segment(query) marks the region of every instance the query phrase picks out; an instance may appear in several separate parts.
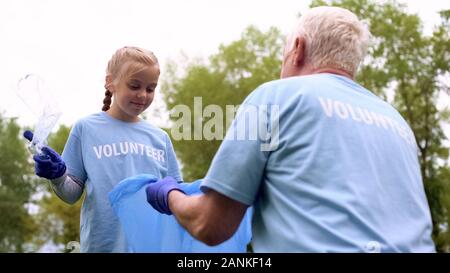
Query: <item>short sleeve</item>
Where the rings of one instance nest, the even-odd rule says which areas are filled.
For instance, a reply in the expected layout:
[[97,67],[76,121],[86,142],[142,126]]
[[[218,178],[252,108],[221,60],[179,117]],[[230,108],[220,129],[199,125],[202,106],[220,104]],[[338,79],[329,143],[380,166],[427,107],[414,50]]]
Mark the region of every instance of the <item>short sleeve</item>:
[[207,174],[201,186],[202,192],[208,188],[212,189],[230,198],[247,205],[252,205],[256,198],[262,181],[267,160],[270,153],[267,148],[267,141],[272,141],[267,136],[271,135],[270,128],[270,112],[267,106],[263,105],[252,104],[248,100],[240,107],[236,117],[229,129],[224,140],[220,146],[215,156]]
[[69,174],[84,182],[87,180],[87,174],[85,168],[84,168],[81,137],[81,123],[76,123],[73,128],[72,128],[65,146],[62,155],[62,157],[66,165]]

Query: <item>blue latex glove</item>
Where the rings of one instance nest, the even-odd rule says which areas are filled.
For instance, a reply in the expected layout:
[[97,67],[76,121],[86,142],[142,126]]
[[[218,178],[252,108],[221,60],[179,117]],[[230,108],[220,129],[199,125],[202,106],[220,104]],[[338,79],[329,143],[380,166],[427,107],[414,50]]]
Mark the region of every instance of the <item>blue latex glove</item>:
[[[51,148],[46,146],[41,149],[43,154],[39,155],[37,154],[33,156],[35,163],[35,172],[38,176],[52,180],[63,176],[66,170],[66,166],[63,160],[59,154]],[[33,135],[32,131],[25,131],[23,135],[27,140],[32,141]]]
[[169,207],[168,200],[168,195],[172,190],[176,190],[180,191],[184,193],[175,179],[169,176],[168,176],[153,183],[149,184],[146,189],[147,200],[150,205],[155,209],[161,213],[169,215],[173,215]]

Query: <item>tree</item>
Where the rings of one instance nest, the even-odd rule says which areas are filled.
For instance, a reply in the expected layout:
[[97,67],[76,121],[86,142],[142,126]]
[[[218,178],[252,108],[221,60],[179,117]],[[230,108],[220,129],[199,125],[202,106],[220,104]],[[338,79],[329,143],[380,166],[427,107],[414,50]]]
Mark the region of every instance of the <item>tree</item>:
[[446,137],[441,124],[449,122],[449,109],[439,111],[437,107],[438,98],[445,86],[443,79],[449,76],[450,55],[449,57],[450,39],[449,10],[441,12],[442,18],[441,24],[437,26],[431,36],[424,35],[422,22],[417,15],[407,13],[404,5],[391,1],[381,4],[367,0],[352,0],[326,1],[314,0],[310,6],[330,5],[343,7],[352,11],[359,17],[368,21],[374,42],[369,51],[369,57],[362,67],[358,79],[363,85],[386,99],[388,92],[395,92],[391,102],[407,121],[414,132],[418,146],[421,171],[431,211],[434,226],[433,236],[438,251],[448,251],[450,246],[450,232],[447,227],[450,222],[449,214],[450,204],[449,200],[450,188],[450,168],[448,163],[449,147],[444,145]]
[[[40,224],[38,236],[40,239],[41,244],[50,241],[59,246],[62,245],[64,246],[63,250],[67,250],[66,246],[69,242],[74,241],[79,242],[80,216],[80,211],[83,197],[75,205],[70,205],[64,202],[55,195],[49,184],[47,182],[42,190],[44,193],[44,197],[39,202],[40,211],[35,217]],[[49,138],[49,146],[61,155],[70,132],[70,128],[61,124],[56,133],[52,134]]]
[[30,241],[37,227],[29,212],[29,207],[35,188],[35,183],[27,149],[24,141],[21,135],[21,129],[14,119],[8,119],[4,118],[0,114],[0,212],[0,252],[22,252],[27,250],[26,244]]
[[[259,85],[264,82],[277,79],[280,73],[280,65],[283,42],[282,36],[278,30],[273,27],[264,33],[254,27],[250,26],[243,33],[241,39],[233,42],[228,45],[220,45],[218,53],[210,57],[207,65],[198,60],[187,63],[185,71],[181,71],[185,75],[180,75],[180,66],[173,62],[169,64],[163,82],[161,90],[164,95],[164,99],[169,109],[173,109],[176,106],[185,105],[190,109],[194,109],[194,97],[201,98],[202,105],[217,105],[226,113],[226,105],[238,106],[246,96]],[[189,137],[181,140],[173,139],[174,147],[183,167],[184,180],[190,181],[204,177],[213,157],[221,143],[221,139],[209,140],[204,138],[200,131],[201,140],[195,140],[196,129],[195,122],[199,122],[202,129],[211,119],[218,118],[213,115],[209,117],[202,113],[196,121],[190,122],[185,132]],[[225,132],[230,120],[222,125]],[[176,122],[177,118],[172,115],[171,121]]]

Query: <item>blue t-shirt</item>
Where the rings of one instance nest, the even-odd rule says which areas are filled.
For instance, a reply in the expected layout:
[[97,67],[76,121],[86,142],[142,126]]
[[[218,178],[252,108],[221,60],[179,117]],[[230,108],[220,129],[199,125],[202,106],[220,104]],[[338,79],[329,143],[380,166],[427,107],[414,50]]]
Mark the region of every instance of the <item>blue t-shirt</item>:
[[86,195],[81,211],[80,230],[81,252],[127,252],[127,247],[125,237],[118,221],[109,203],[108,194],[120,181],[128,177],[142,173],[148,173],[160,178],[170,175],[179,181],[182,179],[171,142],[166,132],[142,120],[134,123],[124,122],[113,118],[103,111],[89,116],[78,121],[72,129],[62,155],[69,173],[85,183]]
[[[202,186],[211,188],[235,200],[248,205],[254,204],[253,233],[253,247],[256,252],[430,252],[435,250],[431,237],[432,224],[419,166],[416,141],[410,127],[394,108],[364,88],[348,78],[331,74],[317,74],[289,78],[266,83],[258,88],[245,100],[215,157]],[[257,109],[259,119],[252,122],[247,108]],[[254,138],[256,126],[261,134]]]

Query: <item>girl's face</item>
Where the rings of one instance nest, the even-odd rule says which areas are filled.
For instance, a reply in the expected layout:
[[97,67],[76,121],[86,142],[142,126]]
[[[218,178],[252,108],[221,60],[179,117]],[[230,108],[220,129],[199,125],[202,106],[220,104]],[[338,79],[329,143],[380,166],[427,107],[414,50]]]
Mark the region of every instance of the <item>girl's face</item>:
[[139,72],[121,80],[116,84],[111,84],[109,89],[113,94],[114,99],[111,107],[109,111],[110,115],[118,119],[129,122],[135,122],[139,120],[138,115],[145,111],[149,107],[153,100],[155,91],[160,73],[159,67],[156,65],[150,66],[144,69]]

